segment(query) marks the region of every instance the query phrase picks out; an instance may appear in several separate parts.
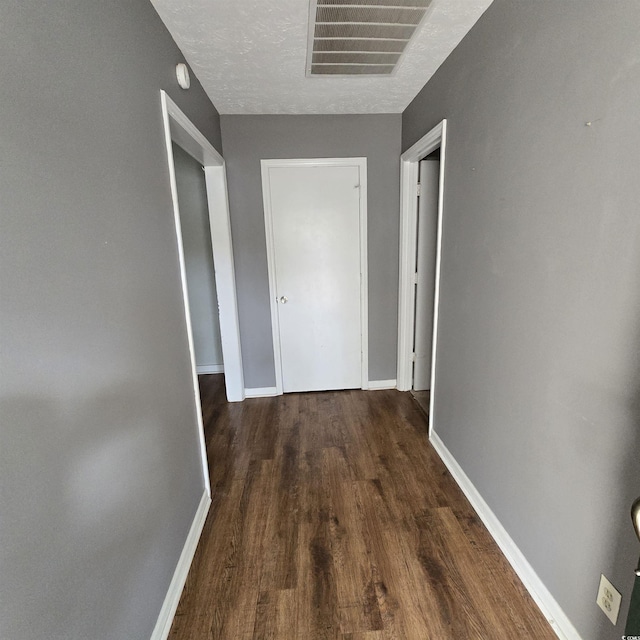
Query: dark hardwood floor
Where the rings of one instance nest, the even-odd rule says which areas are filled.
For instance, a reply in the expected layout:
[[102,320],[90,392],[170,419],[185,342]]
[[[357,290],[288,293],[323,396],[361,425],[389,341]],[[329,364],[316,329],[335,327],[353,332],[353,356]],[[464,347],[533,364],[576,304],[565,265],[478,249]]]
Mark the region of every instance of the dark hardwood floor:
[[414,390],[410,392],[414,399],[423,410],[428,417],[429,411],[430,395],[430,391],[416,391]]
[[170,635],[173,640],[463,640],[552,639],[556,637],[426,439],[426,418],[409,394],[395,391],[347,391],[285,395],[230,404],[225,403],[222,376],[201,377],[202,400],[213,495],[213,502]]

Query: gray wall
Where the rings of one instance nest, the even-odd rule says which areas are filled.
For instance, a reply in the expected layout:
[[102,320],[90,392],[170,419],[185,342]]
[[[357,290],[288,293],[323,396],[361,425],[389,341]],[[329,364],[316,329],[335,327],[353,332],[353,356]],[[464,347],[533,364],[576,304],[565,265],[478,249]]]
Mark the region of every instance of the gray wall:
[[[434,427],[586,640],[621,638],[635,567],[640,548],[631,527],[628,509],[640,490],[640,179],[640,109],[640,4],[635,0],[540,0],[536,2],[496,1],[403,114],[403,148],[407,148],[445,116],[450,122],[446,172],[441,303]],[[604,572],[623,593],[623,613],[615,629],[594,604],[600,572]]]
[[247,388],[266,387],[275,385],[260,163],[260,159],[281,158],[367,157],[368,171],[369,345],[369,380],[382,380],[396,377],[398,249],[400,132],[401,119],[399,115],[265,115],[261,116],[223,115],[221,120],[228,180],[245,382]]
[[219,116],[196,81],[188,93],[177,88],[173,66],[183,58],[147,0],[5,0],[0,11],[0,106],[0,215],[0,404],[0,638],[56,640],[149,639],[200,498],[203,487],[159,94],[163,87],[220,150]]
[[204,171],[199,162],[174,143],[173,150],[176,182],[180,214],[181,233],[183,244],[192,331],[197,366],[223,365],[217,296],[214,271],[211,236]]

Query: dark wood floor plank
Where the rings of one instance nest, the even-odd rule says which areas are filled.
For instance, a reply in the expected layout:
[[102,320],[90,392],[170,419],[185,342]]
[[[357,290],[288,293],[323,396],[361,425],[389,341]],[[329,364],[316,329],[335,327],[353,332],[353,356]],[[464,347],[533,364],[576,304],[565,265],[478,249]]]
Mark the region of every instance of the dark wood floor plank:
[[225,401],[223,376],[201,376],[200,386],[212,491],[212,504],[170,634],[172,640],[494,640],[521,637],[551,640],[556,637],[429,443],[425,413],[409,394],[390,390],[369,392],[353,391],[294,394],[229,404]]
[[437,608],[452,637],[463,637],[487,639],[493,638],[492,627],[486,620],[486,612],[483,607],[485,601],[479,602],[474,597],[478,583],[475,577],[477,568],[467,553],[459,553],[467,550],[460,541],[451,543],[450,538],[461,537],[461,531],[455,518],[449,520],[450,509],[445,507],[433,510],[416,518],[420,521],[417,545],[418,557],[435,595]]
[[271,497],[275,490],[273,479],[273,460],[252,460],[241,498],[231,540],[229,561],[234,570],[226,592],[219,595],[225,598],[227,613],[212,629],[214,638],[236,638],[242,640],[253,638],[260,592],[258,578],[263,559],[263,540]]
[[354,493],[354,484],[344,452],[336,448],[324,449],[323,462],[323,482],[328,487],[330,504],[329,521],[332,556],[335,572],[339,612],[340,628],[343,633],[378,630],[382,628],[382,621],[375,594],[374,579],[360,521],[357,504]]
[[300,451],[300,423],[298,418],[299,406],[299,397],[295,394],[285,398],[280,410],[275,418],[276,429],[273,435],[274,447],[274,469],[276,492],[269,499],[270,506],[263,544],[263,565],[259,588],[264,592],[295,588],[297,581],[297,557],[296,553],[299,523]]
[[[422,617],[419,595],[413,590],[407,570],[406,560],[397,542],[398,539],[404,539],[404,529],[394,526],[394,519],[380,518],[380,513],[385,512],[378,509],[381,503],[377,485],[375,482],[359,482],[356,487],[356,498],[359,504],[359,511],[361,515],[363,536],[368,550],[371,564],[378,607],[383,625],[384,638],[398,640],[414,637],[411,630],[413,615]],[[427,626],[422,619],[417,627],[423,638],[430,638]]]

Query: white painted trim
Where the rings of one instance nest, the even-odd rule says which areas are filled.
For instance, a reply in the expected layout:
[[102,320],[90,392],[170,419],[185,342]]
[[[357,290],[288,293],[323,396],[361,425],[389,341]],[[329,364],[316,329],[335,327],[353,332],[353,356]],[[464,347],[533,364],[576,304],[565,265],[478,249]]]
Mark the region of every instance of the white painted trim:
[[272,332],[272,338],[276,388],[276,395],[283,395],[283,384],[279,319],[276,296],[277,287],[276,283],[274,245],[273,226],[272,222],[270,181],[268,175],[268,166],[265,160],[261,160],[261,174],[263,197],[266,245],[268,270],[269,295]]
[[[165,92],[161,90],[161,101],[174,216],[176,228],[183,292],[194,381],[194,390],[197,397],[198,413],[201,414],[190,318],[182,241],[172,145],[172,141],[179,143],[204,166],[218,302],[222,348],[225,370],[225,383],[227,398],[230,402],[244,400],[244,387],[232,244],[225,167],[223,158]],[[208,483],[208,470],[205,457],[205,473]]]
[[401,180],[399,294],[398,327],[398,349],[397,386],[399,390],[408,391],[412,386],[412,359],[415,311],[415,296],[414,275],[416,267],[417,225],[417,200],[418,164],[421,159],[439,147],[440,157],[435,281],[434,302],[434,312],[430,390],[429,433],[431,433],[433,420],[436,382],[436,363],[440,291],[440,283],[444,205],[444,185],[446,154],[447,120],[443,120],[401,156]]
[[441,123],[440,158],[438,208],[436,254],[435,288],[434,293],[434,311],[430,386],[428,428],[430,434],[433,428],[435,412],[436,376],[436,367],[439,324],[442,247],[444,212],[444,200],[446,153],[447,129],[447,122],[445,118]]
[[397,377],[398,389],[406,392],[412,388],[412,365],[414,310],[415,303],[414,276],[416,265],[415,259],[417,238],[416,234],[417,226],[417,199],[416,188],[419,172],[418,161],[404,161],[401,156],[401,195],[400,218],[400,256],[399,273],[398,348]]
[[209,494],[204,492],[192,523],[166,595],[150,640],[167,640],[171,627],[179,602],[207,516],[211,502]]
[[211,364],[209,365],[197,365],[196,370],[198,375],[205,374],[215,374],[224,373],[224,364]]
[[280,393],[275,385],[274,387],[252,388],[245,388],[245,397],[248,398],[269,397],[273,397],[278,395],[282,395],[281,390]]
[[397,383],[396,379],[390,379],[388,380],[377,380],[368,382],[368,389],[373,390],[394,389],[397,387]]
[[188,347],[190,358],[192,384],[196,417],[197,419],[202,478],[206,493],[211,497],[211,492],[203,422],[199,387],[196,370],[196,363],[186,277],[186,270],[180,218],[173,152],[172,147],[171,120],[171,113],[172,105],[176,108],[165,93],[161,91],[162,112],[169,172],[170,186],[172,200],[179,264],[183,303],[187,334]]
[[457,461],[436,433],[432,429],[429,439],[434,448],[473,507],[491,535],[558,637],[562,640],[581,640],[580,635],[555,599],[538,576],[514,541],[473,484]]
[[205,166],[205,178],[209,211],[210,228],[214,261],[214,272],[216,284],[223,363],[224,367],[226,395],[229,402],[236,402],[244,400],[244,382],[234,263],[226,175],[226,167],[224,162],[222,166]]
[[270,185],[267,172],[273,167],[330,166],[342,167],[355,165],[359,168],[360,188],[359,222],[360,262],[360,309],[361,331],[361,389],[369,389],[368,368],[368,281],[367,230],[367,159],[363,157],[350,158],[284,159],[261,159],[261,170],[268,270],[270,305],[277,395],[283,394],[280,331],[276,298],[275,247],[273,232]]
[[359,213],[360,221],[360,299],[361,325],[361,388],[366,391],[369,387],[368,340],[368,232],[367,228],[368,216],[368,170],[366,158],[358,158],[359,164],[360,190],[360,209]]

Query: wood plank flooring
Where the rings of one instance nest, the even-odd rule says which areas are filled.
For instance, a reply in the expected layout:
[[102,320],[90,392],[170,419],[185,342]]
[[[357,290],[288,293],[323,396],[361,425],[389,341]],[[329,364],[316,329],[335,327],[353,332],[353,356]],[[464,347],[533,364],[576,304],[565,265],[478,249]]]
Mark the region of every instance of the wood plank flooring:
[[202,376],[201,391],[213,496],[213,502],[170,634],[171,640],[500,640],[519,638],[551,640],[556,637],[428,442],[425,416],[408,393],[393,391],[348,391],[285,395],[230,404],[225,403],[222,376]]
[[429,411],[430,395],[430,390],[422,391],[418,391],[412,390],[410,393],[418,404],[425,412],[428,416]]

